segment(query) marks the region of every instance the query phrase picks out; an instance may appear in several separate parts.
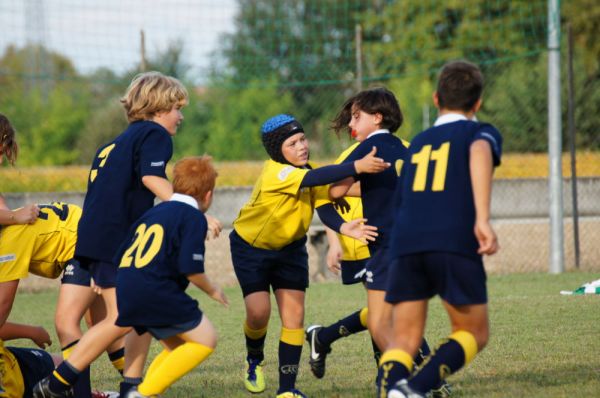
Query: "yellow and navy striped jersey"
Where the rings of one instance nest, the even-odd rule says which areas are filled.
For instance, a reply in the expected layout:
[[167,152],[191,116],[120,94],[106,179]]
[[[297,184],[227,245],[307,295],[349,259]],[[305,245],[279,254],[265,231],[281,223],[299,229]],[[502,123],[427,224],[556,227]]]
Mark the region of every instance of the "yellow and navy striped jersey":
[[24,382],[20,367],[16,358],[9,350],[4,347],[4,343],[0,338],[0,398],[18,398],[23,397],[25,389],[24,386]]
[[302,238],[307,232],[311,222],[315,208],[330,202],[327,186],[307,187],[300,187],[302,181],[309,169],[296,167],[286,164],[279,163],[270,159],[265,162],[262,172],[255,185],[249,201],[242,207],[237,218],[234,222],[234,228],[241,238],[254,247],[271,250],[278,250],[289,244]]
[[75,205],[58,202],[54,202],[46,205],[39,205],[40,211],[38,219],[32,224],[28,224],[4,226],[0,231],[0,282],[22,279],[30,272],[43,277],[54,278],[59,276],[65,263],[73,258],[75,246],[77,239],[77,228],[81,213],[81,208]]
[[[342,256],[342,261],[353,261],[366,259],[370,257],[368,246],[360,241],[342,234],[337,233],[343,251]],[[362,200],[358,197],[352,197],[348,196],[344,198],[348,203],[351,209],[344,213],[337,211],[346,222],[363,217]],[[339,164],[349,156],[360,143],[356,142],[341,153],[334,163]]]

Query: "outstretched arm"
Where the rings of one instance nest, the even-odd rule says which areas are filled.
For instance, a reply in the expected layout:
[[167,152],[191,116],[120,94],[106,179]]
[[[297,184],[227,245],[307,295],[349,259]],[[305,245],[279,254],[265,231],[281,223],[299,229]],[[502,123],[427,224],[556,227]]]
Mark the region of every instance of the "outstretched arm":
[[0,282],[0,328],[4,325],[10,314],[15,298],[19,280],[12,280],[14,281]]
[[43,349],[52,344],[52,342],[48,333],[42,326],[36,326],[6,322],[0,329],[0,339],[7,341],[8,340],[23,338],[31,339],[37,346]]
[[198,273],[196,274],[187,275],[188,280],[200,289],[205,292],[208,296],[224,305],[227,308],[229,304],[228,299],[225,295],[220,286],[212,284],[208,277],[203,273]]
[[142,177],[142,182],[146,188],[147,188],[157,197],[162,201],[169,201],[173,193],[173,188],[171,183],[166,179],[162,177],[150,175],[146,175]]
[[470,151],[470,172],[476,215],[476,220],[474,230],[477,239],[479,243],[478,253],[489,255],[496,253],[499,247],[496,235],[490,223],[490,210],[493,167],[492,151],[489,143],[484,140],[477,140],[471,144]]
[[0,225],[26,224],[35,222],[37,218],[39,213],[39,209],[37,205],[33,204],[29,204],[19,209],[12,211],[8,206],[3,196],[0,194]]

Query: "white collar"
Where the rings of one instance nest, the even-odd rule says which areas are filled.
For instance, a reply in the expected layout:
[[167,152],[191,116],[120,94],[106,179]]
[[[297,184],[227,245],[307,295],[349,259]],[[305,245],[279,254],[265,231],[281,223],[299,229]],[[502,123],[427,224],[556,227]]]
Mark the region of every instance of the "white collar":
[[189,205],[197,209],[199,209],[199,207],[197,201],[192,197],[191,196],[177,193],[175,193],[171,196],[170,201],[176,201],[184,203]]
[[387,129],[381,129],[374,131],[367,136],[366,139],[367,139],[371,137],[380,134],[389,133],[391,132]]
[[438,117],[434,124],[434,127],[449,123],[452,123],[458,121],[465,120],[469,120],[467,117],[461,114],[455,113],[448,113]]

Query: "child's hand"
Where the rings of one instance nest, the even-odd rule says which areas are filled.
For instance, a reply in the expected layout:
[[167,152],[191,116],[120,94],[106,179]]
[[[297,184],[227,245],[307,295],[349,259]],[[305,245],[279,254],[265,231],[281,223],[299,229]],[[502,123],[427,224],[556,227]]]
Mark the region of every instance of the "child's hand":
[[227,308],[229,306],[229,302],[221,287],[220,286],[216,286],[213,292],[209,296],[216,301],[221,303],[221,304]]
[[214,217],[211,216],[207,214],[205,214],[206,219],[207,219],[209,234],[207,235],[207,239],[213,238],[217,238],[222,230],[222,225],[220,221]]
[[354,162],[355,169],[357,173],[378,173],[383,171],[391,166],[391,163],[386,162],[381,158],[375,157],[376,151],[377,153],[377,149],[374,145],[371,152],[360,159]]
[[475,227],[474,229],[475,235],[479,244],[478,253],[482,255],[491,255],[497,252],[499,248],[497,237],[493,229],[488,221],[476,221]]
[[333,273],[337,275],[341,268],[340,263],[342,256],[342,250],[339,244],[339,240],[337,245],[333,244],[334,245],[330,244],[327,255],[326,260],[329,270]]
[[43,327],[39,326],[33,328],[32,333],[30,337],[35,344],[42,349],[44,349],[52,344],[52,342],[48,333]]
[[32,224],[37,220],[40,210],[36,204],[30,204],[25,206],[20,209],[13,211],[14,220],[16,224]]
[[365,224],[368,219],[362,218],[358,219],[355,219],[349,222],[343,223],[340,229],[340,233],[354,238],[368,245],[368,241],[375,241],[378,235],[377,231],[377,227]]

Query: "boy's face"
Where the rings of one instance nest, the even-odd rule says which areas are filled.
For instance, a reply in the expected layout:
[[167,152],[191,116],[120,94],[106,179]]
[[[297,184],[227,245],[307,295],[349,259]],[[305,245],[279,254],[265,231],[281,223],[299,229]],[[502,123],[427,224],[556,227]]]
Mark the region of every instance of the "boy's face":
[[353,106],[352,108],[351,119],[348,125],[351,128],[353,137],[360,142],[364,141],[368,136],[368,135],[377,130],[380,129],[381,118],[381,114],[378,113],[374,114],[370,114],[358,109]]
[[284,141],[282,145],[282,153],[286,160],[291,164],[298,167],[302,167],[306,165],[308,161],[309,157],[309,151],[308,142],[303,132],[299,132],[291,136]]
[[181,109],[184,106],[181,104],[175,104],[170,111],[166,111],[157,113],[151,120],[163,126],[168,132],[173,137],[176,133],[179,125],[184,118]]

